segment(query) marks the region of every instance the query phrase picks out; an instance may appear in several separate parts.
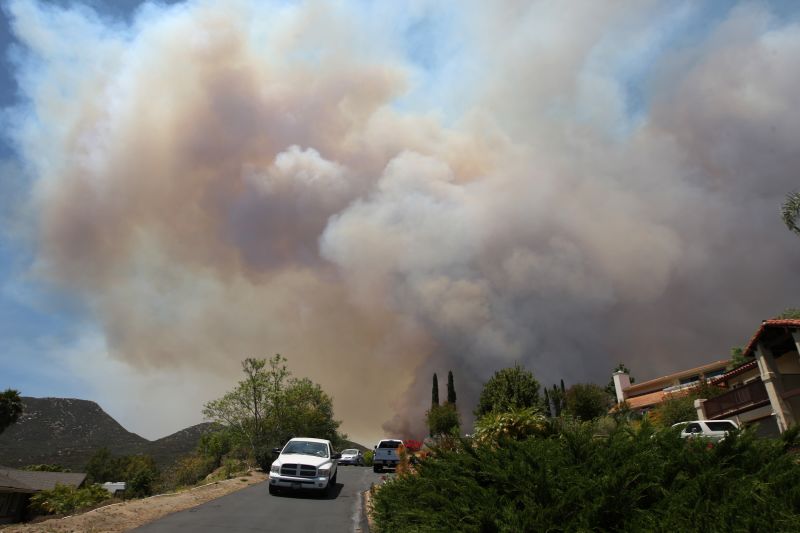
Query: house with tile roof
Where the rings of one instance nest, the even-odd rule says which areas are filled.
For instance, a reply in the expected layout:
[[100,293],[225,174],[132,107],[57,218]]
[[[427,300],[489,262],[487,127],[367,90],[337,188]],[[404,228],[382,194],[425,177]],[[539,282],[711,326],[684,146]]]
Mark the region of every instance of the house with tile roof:
[[698,420],[711,420],[729,419],[737,421],[741,427],[755,424],[759,434],[766,436],[777,436],[791,426],[800,422],[800,319],[771,319],[763,321],[742,351],[746,362],[732,369],[726,369],[731,361],[722,360],[633,385],[626,373],[618,372],[613,375],[618,404],[625,402],[634,410],[645,412],[666,400],[688,394],[691,389],[704,381],[725,391],[715,398],[695,400]]
[[0,467],[0,524],[17,522],[23,520],[29,497],[38,491],[54,489],[57,484],[78,487],[82,486],[86,478],[86,473],[47,472],[29,471]]
[[626,402],[629,408],[639,412],[646,412],[667,399],[680,397],[685,395],[693,388],[703,381],[707,382],[712,379],[723,374],[731,360],[720,360],[697,367],[684,370],[636,384],[631,384],[628,374],[623,372],[616,372],[613,376],[616,395],[618,403]]
[[758,423],[758,433],[766,435],[777,435],[800,421],[800,319],[773,319],[764,321],[742,351],[747,362],[715,378],[711,383],[727,390],[721,395],[711,399],[697,401],[698,417],[705,419],[733,419],[744,425]]

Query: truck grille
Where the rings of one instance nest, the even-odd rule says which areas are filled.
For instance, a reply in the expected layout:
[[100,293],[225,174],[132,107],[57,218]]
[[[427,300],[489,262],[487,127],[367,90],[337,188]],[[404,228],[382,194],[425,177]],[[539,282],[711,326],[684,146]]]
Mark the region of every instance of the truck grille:
[[312,466],[307,465],[289,464],[284,464],[281,468],[281,474],[283,475],[301,477],[316,477],[316,468]]

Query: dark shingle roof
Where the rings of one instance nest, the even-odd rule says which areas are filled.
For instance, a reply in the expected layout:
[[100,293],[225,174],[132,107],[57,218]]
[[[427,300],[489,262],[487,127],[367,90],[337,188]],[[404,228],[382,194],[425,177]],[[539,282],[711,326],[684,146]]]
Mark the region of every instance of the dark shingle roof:
[[36,491],[22,482],[18,480],[16,480],[1,473],[0,474],[0,492],[20,492],[31,493]]
[[32,471],[27,471],[0,467],[0,488],[7,484],[7,488],[15,488],[22,492],[33,492],[43,490],[50,490],[55,488],[56,484],[66,485],[77,487],[83,483],[86,477],[85,473],[42,472]]

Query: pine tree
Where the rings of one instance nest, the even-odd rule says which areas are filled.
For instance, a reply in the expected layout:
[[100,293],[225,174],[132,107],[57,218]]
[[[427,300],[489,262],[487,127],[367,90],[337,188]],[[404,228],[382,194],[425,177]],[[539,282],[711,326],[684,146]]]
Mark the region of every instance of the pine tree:
[[456,392],[455,392],[453,376],[452,371],[448,372],[447,396],[447,402],[451,404],[456,404]]
[[439,396],[438,381],[437,374],[435,373],[433,374],[432,397],[432,407],[439,406]]

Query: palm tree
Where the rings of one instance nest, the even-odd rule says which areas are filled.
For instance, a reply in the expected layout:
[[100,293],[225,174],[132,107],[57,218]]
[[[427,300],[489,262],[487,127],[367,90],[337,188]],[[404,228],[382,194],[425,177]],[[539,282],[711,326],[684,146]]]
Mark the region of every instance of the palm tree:
[[797,224],[800,219],[800,192],[794,192],[787,195],[785,201],[782,206],[781,212],[783,220],[788,229],[799,235],[800,235],[800,225]]
[[23,405],[18,391],[10,389],[8,389],[0,394],[0,433],[2,433],[7,427],[16,422],[23,412]]

